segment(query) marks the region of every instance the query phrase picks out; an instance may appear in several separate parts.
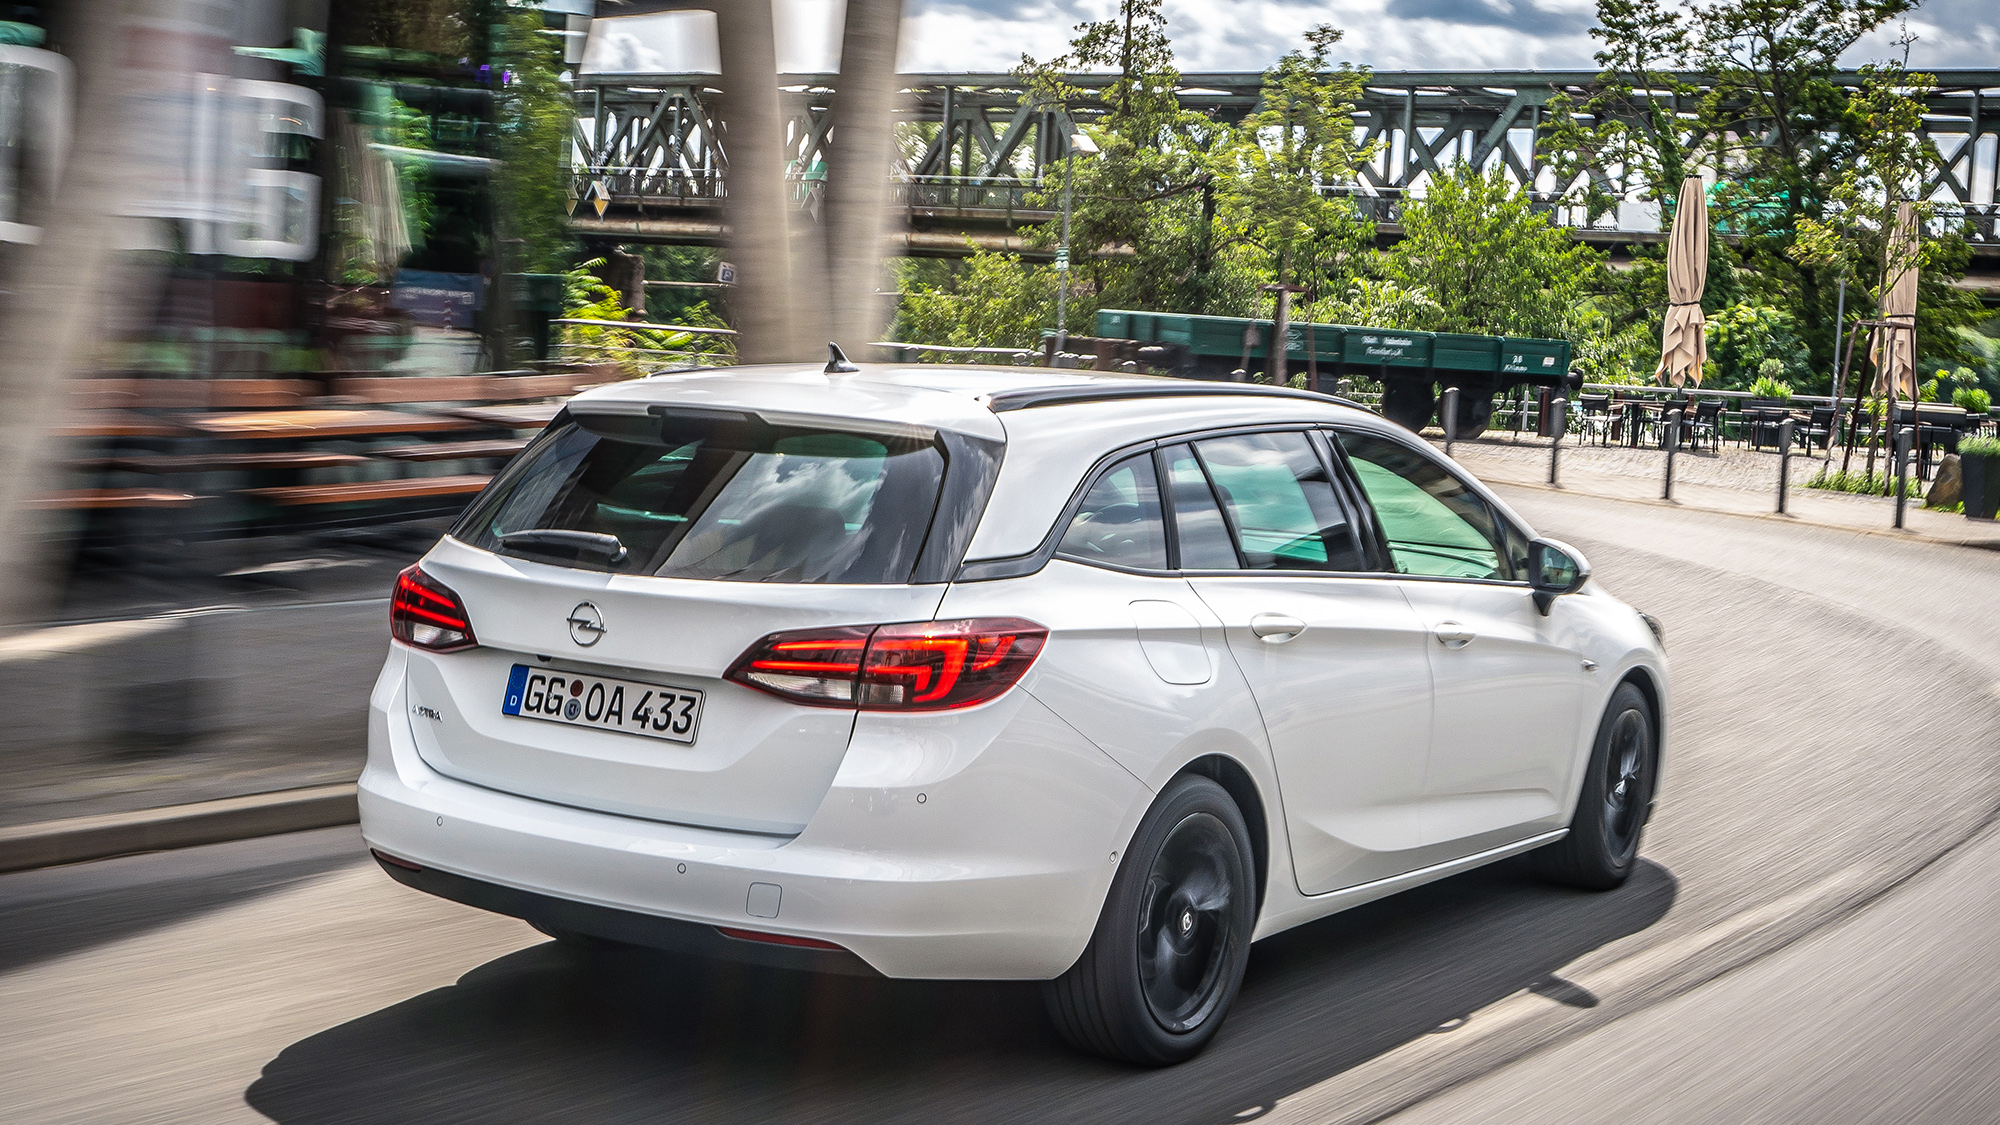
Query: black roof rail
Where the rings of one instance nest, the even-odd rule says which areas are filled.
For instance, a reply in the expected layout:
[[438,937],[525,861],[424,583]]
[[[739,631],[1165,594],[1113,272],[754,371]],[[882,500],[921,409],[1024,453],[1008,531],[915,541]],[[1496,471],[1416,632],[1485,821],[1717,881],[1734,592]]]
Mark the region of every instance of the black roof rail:
[[995,392],[986,397],[989,408],[996,413],[1048,406],[1127,399],[1199,396],[1234,396],[1290,398],[1341,405],[1373,413],[1373,409],[1352,400],[1308,390],[1264,385],[1211,382],[1192,380],[1175,380],[1170,382],[1124,383],[1110,381]]

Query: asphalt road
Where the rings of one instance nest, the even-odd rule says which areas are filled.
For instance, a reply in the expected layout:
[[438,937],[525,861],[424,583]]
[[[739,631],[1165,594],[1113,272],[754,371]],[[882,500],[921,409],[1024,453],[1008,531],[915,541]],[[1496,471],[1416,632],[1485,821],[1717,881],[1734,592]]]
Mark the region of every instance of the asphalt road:
[[821,978],[631,955],[578,959],[523,926],[401,889],[361,859],[353,830],[333,830],[0,877],[0,1120],[11,1122],[653,1122],[1150,1121],[1549,1120],[2000,1120],[1991,1060],[2000,1041],[2000,983],[1990,971],[2000,926],[2000,845],[1985,828],[2000,799],[2000,555],[1518,489],[1507,494],[1537,528],[1583,547],[1607,586],[1666,621],[1678,692],[1670,773],[1638,878],[1608,896],[1550,890],[1503,864],[1260,942],[1238,1008],[1209,1052],[1180,1068],[1146,1073],[1071,1055],[1050,1036],[1033,985],[908,983]]

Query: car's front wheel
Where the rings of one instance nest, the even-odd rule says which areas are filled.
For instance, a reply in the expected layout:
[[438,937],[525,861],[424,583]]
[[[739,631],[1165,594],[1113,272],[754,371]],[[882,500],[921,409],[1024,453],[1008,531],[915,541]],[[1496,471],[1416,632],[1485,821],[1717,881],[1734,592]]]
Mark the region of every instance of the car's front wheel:
[[1240,988],[1255,920],[1256,887],[1249,832],[1239,809],[1223,788],[1206,777],[1187,775],[1169,785],[1142,822],[1116,874],[1093,937],[1076,964],[1046,987],[1047,1006],[1062,1037],[1081,1050],[1142,1065],[1163,1066],[1192,1057],[1214,1036]]
[[1617,687],[1602,719],[1567,837],[1532,853],[1538,873],[1553,881],[1590,890],[1610,890],[1624,883],[1635,866],[1642,832],[1651,810],[1658,766],[1657,740],[1651,705],[1642,691],[1629,681]]

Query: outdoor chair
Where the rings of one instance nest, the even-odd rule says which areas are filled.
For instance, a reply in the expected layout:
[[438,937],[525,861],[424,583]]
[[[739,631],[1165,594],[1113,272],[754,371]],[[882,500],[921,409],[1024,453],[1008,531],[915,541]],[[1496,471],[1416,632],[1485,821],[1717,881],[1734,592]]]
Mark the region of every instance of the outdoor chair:
[[1776,447],[1778,443],[1782,424],[1788,416],[1788,410],[1760,407],[1745,409],[1744,415],[1751,447],[1760,450],[1767,446]]
[[1584,394],[1579,397],[1579,409],[1577,415],[1577,421],[1580,438],[1587,440],[1594,436],[1602,444],[1607,444],[1613,427],[1610,412],[1610,394]]
[[1688,422],[1687,439],[1689,444],[1699,447],[1705,444],[1718,453],[1721,438],[1720,429],[1720,418],[1724,404],[1723,399],[1703,399],[1697,403]]
[[1817,446],[1822,449],[1830,448],[1837,418],[1835,406],[1829,405],[1814,405],[1806,422],[1795,430],[1795,437],[1808,451]]

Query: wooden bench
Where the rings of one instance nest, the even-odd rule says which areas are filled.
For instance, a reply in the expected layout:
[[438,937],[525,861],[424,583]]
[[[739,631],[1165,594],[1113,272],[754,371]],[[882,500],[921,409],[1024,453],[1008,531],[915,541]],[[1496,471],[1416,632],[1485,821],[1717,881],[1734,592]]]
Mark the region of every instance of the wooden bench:
[[524,440],[474,440],[399,447],[374,451],[377,456],[401,461],[422,462],[447,460],[510,457],[520,452],[528,442]]
[[584,371],[549,375],[484,375],[429,377],[362,377],[335,379],[330,390],[336,399],[353,403],[377,405],[417,403],[477,403],[518,402],[555,397],[566,397],[583,389],[610,381],[600,372]]
[[279,506],[296,506],[394,500],[468,494],[478,492],[492,478],[487,475],[453,475],[380,481],[253,488],[241,490],[240,494],[257,498]]
[[313,452],[271,451],[141,456],[118,456],[83,460],[78,463],[81,467],[154,474],[269,469],[310,469],[348,466],[367,463],[370,458],[356,454]]
[[309,439],[435,432],[470,429],[471,423],[460,418],[396,411],[329,408],[241,413],[208,413],[189,416],[185,421],[188,428],[214,437],[248,439]]
[[105,410],[85,412],[74,416],[55,427],[55,436],[65,438],[170,437],[184,435],[186,431],[170,422],[124,411]]
[[185,508],[207,498],[187,493],[141,488],[93,488],[60,491],[30,498],[24,506],[30,510],[80,510]]
[[300,406],[308,402],[317,390],[315,383],[304,380],[266,379],[137,379],[107,378],[74,380],[67,388],[72,406],[84,410],[125,409],[269,409]]

